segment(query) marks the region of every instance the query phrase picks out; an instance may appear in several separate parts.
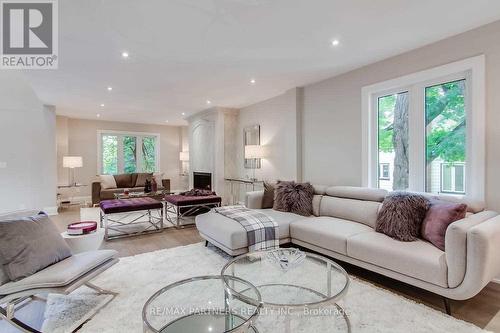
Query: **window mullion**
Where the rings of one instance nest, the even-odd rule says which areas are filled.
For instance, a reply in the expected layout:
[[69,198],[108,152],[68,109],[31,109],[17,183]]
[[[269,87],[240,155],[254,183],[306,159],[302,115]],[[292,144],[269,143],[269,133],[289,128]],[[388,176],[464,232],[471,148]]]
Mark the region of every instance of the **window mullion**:
[[144,172],[143,165],[143,158],[142,143],[143,137],[141,136],[137,136],[136,143],[137,141],[137,168],[138,172]]
[[118,173],[124,173],[124,153],[123,148],[124,150],[123,141],[124,137],[122,135],[118,135],[117,138],[117,165]]
[[421,85],[414,85],[409,89],[410,95],[409,124],[409,190],[422,192],[425,191],[425,108],[423,88]]

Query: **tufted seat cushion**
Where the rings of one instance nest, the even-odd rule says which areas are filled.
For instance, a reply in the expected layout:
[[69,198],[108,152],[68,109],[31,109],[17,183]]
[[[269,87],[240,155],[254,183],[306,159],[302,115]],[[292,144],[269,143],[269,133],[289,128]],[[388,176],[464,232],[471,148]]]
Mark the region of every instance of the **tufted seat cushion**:
[[127,212],[143,210],[159,209],[163,209],[163,205],[160,201],[147,197],[142,198],[119,199],[111,200],[105,200],[100,202],[100,207],[102,211],[106,214],[122,213]]

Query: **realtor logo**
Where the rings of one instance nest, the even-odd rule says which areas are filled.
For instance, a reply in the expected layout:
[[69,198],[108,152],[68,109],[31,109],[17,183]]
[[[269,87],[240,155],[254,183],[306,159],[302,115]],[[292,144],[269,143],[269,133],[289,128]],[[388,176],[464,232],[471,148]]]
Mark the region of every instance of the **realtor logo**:
[[0,68],[5,69],[56,69],[58,64],[58,31],[57,0],[38,0],[26,1],[0,0],[1,14],[1,59]]

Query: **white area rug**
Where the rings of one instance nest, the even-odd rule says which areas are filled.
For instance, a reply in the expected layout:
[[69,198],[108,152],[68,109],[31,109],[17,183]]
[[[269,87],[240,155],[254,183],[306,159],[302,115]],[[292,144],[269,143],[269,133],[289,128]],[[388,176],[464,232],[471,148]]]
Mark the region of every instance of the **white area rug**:
[[[176,281],[196,276],[218,274],[228,258],[213,247],[205,248],[203,243],[147,253],[131,257],[122,258],[120,262],[106,271],[92,282],[111,291],[120,292],[117,297],[82,327],[78,332],[122,332],[142,332],[142,308],[147,299],[158,290]],[[456,319],[445,314],[354,278],[348,293],[339,303],[346,311],[351,322],[352,332],[372,333],[411,332],[421,333],[442,332],[465,333],[486,332],[471,324]],[[83,322],[78,317],[84,318],[88,315],[90,302],[99,303],[103,300],[95,300],[95,294],[89,294],[88,289],[81,288],[70,296],[51,298],[47,310],[48,317],[45,327],[51,328],[50,333],[70,332],[77,324]],[[323,317],[292,323],[292,332],[340,332],[345,323],[331,321],[331,317]],[[282,316],[262,315],[257,323],[257,327],[261,333],[284,332]],[[186,300],[197,295],[183,295]]]

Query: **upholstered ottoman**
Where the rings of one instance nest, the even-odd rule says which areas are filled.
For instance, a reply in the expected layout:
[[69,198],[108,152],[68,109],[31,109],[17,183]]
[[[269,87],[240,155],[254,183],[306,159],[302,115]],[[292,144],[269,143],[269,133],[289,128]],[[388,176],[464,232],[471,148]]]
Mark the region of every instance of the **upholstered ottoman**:
[[[163,203],[150,197],[145,197],[141,198],[120,199],[110,200],[104,200],[100,202],[100,221],[101,225],[105,230],[105,240],[112,238],[124,237],[151,232],[161,232],[163,229]],[[114,231],[114,234],[110,234],[109,231]]]
[[[248,252],[248,247],[247,232],[241,224],[234,220],[212,211],[196,216],[196,226],[201,237],[206,240],[206,245],[210,243],[232,256],[240,255]],[[267,215],[277,222],[279,226],[278,233],[280,244],[285,244],[290,242],[290,230],[289,225],[293,222],[310,218],[291,213],[282,212],[271,209],[258,209],[256,210]]]
[[[188,217],[192,217],[210,211],[212,208],[221,206],[221,197],[216,195],[200,196],[174,195],[165,195],[166,211],[166,217],[167,221],[173,224],[177,228],[181,228],[189,224],[182,224],[182,221],[187,221]],[[192,222],[188,225],[195,225]]]

